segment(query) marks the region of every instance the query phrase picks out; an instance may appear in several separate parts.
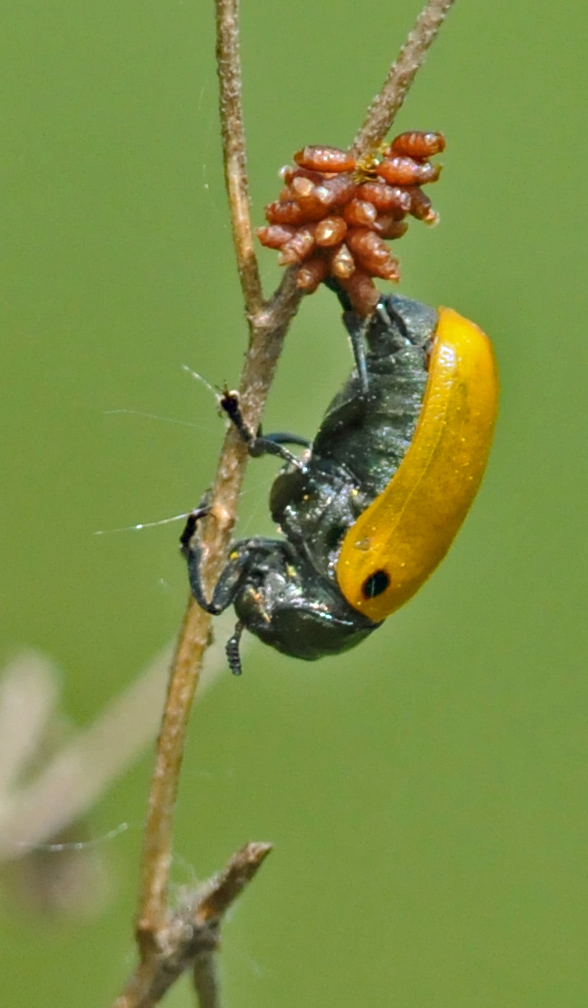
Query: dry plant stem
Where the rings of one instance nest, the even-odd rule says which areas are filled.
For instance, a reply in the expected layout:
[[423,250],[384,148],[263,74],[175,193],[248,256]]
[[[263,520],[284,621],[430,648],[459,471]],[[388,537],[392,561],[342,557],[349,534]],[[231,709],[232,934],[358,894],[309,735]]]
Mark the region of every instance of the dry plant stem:
[[203,932],[207,929],[217,940],[210,948],[204,947],[202,952],[195,957],[193,965],[193,979],[199,1002],[200,1008],[219,1008],[220,1002],[216,957],[219,927],[225,913],[231,906],[254,875],[273,847],[266,843],[250,843],[241,848],[231,859],[226,868],[208,883],[207,891],[200,896],[197,911],[194,917],[196,926]]
[[216,51],[220,96],[220,114],[226,186],[229,200],[238,270],[247,312],[251,316],[261,309],[263,300],[259,271],[254,249],[250,212],[245,141],[241,99],[242,89],[239,44],[239,0],[216,0],[217,47]]
[[192,968],[194,972],[194,980],[201,1008],[218,1008],[219,999],[215,960],[220,938],[220,929],[224,915],[255,874],[271,850],[271,844],[250,842],[234,854],[223,871],[209,880],[193,894],[189,895],[178,908],[170,922],[158,953],[139,966],[123,993],[116,1001],[114,1008],[152,1008],[157,1005],[166,992],[186,970]]
[[352,149],[358,158],[377,148],[387,135],[419,68],[423,63],[430,47],[455,0],[429,0],[419,16],[396,60],[391,66],[383,86],[369,108],[364,122],[355,137]]
[[220,1008],[220,988],[218,976],[218,966],[217,957],[213,952],[205,951],[194,959],[193,980],[198,1000],[199,1008]]
[[[238,38],[238,3],[234,0],[217,0],[217,56],[220,87],[220,111],[226,180],[239,274],[250,326],[249,348],[240,384],[244,417],[254,428],[258,425],[272,379],[286,329],[300,298],[292,275],[286,275],[273,301],[267,307],[263,303],[250,219],[241,97],[241,78]],[[156,954],[162,930],[166,927],[169,873],[172,850],[172,823],[188,718],[210,629],[210,618],[190,598],[183,622],[173,663],[149,798],[142,865],[142,879],[136,930],[143,960]],[[207,557],[204,573],[206,583],[213,584],[220,574],[229,543],[247,458],[247,448],[231,429],[225,440],[210,502],[210,514],[204,528],[203,541]]]
[[[143,854],[141,891],[136,926],[142,959],[155,953],[160,942],[159,936],[167,921],[167,897],[172,848],[172,823],[189,713],[197,684],[203,655],[209,640],[210,618],[190,597],[180,633],[172,668],[149,797]],[[240,384],[244,417],[254,428],[258,425],[273,376],[286,330],[301,297],[296,287],[294,273],[285,273],[281,286],[272,301],[251,319],[252,336]],[[248,457],[246,447],[233,431],[228,430],[210,500],[210,514],[206,522],[202,539],[206,554],[205,576],[208,584],[213,583],[221,573],[233,528],[242,481]]]
[[142,960],[148,959],[156,954],[161,943],[161,934],[167,920],[167,897],[172,848],[172,822],[184,745],[187,719],[200,672],[200,666],[208,635],[208,620],[190,599],[185,615],[172,665],[162,724],[158,738],[156,759],[149,796],[143,848],[141,889],[136,929]]

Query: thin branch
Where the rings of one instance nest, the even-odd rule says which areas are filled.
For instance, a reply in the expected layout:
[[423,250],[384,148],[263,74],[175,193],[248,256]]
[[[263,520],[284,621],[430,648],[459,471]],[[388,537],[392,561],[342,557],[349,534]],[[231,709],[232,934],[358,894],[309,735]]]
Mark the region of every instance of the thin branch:
[[172,822],[184,745],[187,719],[200,673],[201,662],[208,636],[208,620],[190,599],[173,661],[149,795],[143,847],[141,883],[136,929],[142,960],[145,961],[158,954],[162,933],[168,917],[167,905],[169,876],[172,848]]
[[220,96],[220,114],[226,186],[229,200],[238,270],[247,314],[252,315],[261,309],[263,298],[257,260],[254,249],[250,212],[245,139],[241,97],[242,91],[239,34],[239,0],[216,0],[217,46],[216,51]]
[[153,1008],[183,972],[192,968],[201,1008],[218,1008],[218,979],[216,971],[216,954],[220,939],[220,929],[223,917],[254,876],[272,848],[270,844],[257,842],[245,845],[231,857],[225,869],[202,886],[180,906],[169,923],[165,937],[156,957],[142,964],[131,978],[127,987],[112,1008]]
[[198,1000],[199,1008],[220,1008],[221,1004],[220,997],[220,989],[218,973],[218,962],[217,955],[213,952],[205,951],[195,958],[193,969],[193,981]]
[[209,881],[205,891],[201,893],[194,919],[198,926],[217,926],[228,910],[257,872],[260,866],[272,849],[271,843],[253,842],[244,846],[234,854],[224,869]]
[[[166,925],[168,884],[172,850],[172,823],[189,713],[200,673],[202,659],[209,640],[210,617],[190,597],[174,657],[148,803],[142,866],[142,880],[136,929],[143,956],[150,956],[157,948],[159,934]],[[275,297],[252,320],[252,339],[246,358],[240,385],[242,409],[246,421],[255,429],[259,424],[287,327],[301,297],[292,272],[287,272]],[[232,429],[226,435],[210,501],[210,513],[205,523],[202,539],[205,552],[204,576],[207,584],[214,584],[220,575],[229,545],[245,468],[248,460],[247,448]]]
[[[237,3],[232,0],[217,0],[217,23],[223,147],[230,208],[241,281],[249,315],[250,339],[240,384],[242,410],[246,422],[256,429],[260,421],[286,331],[301,299],[293,271],[287,271],[277,292],[268,304],[263,304],[253,247],[245,169],[245,150],[242,128],[237,13]],[[173,659],[147,809],[136,933],[143,964],[157,957],[168,927],[168,890],[173,838],[172,825],[189,714],[210,632],[210,618],[190,597]],[[205,553],[204,574],[205,585],[214,584],[220,575],[229,545],[248,456],[247,447],[231,428],[226,435],[209,504],[210,512],[203,529],[202,540]]]
[[369,107],[365,120],[355,137],[352,149],[359,158],[376,149],[387,135],[398,111],[402,105],[417,72],[424,62],[430,47],[455,0],[429,0],[416,22],[396,60],[391,66],[382,88]]
[[[260,866],[272,849],[271,844],[259,843],[249,843],[236,853],[223,872],[209,883],[208,893],[202,895],[195,918],[197,925],[213,934],[218,935],[222,919],[244,888],[257,872]],[[199,1008],[220,1008],[221,1003],[217,960],[218,940],[216,946],[212,944],[195,957],[193,965],[193,980],[198,999]]]

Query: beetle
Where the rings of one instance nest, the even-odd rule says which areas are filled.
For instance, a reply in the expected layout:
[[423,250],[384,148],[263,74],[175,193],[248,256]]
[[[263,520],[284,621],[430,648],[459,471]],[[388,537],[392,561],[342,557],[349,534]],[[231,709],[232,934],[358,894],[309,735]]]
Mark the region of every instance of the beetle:
[[[226,396],[222,404],[255,455],[270,453],[286,460],[270,489],[270,510],[283,538],[251,537],[235,541],[210,599],[205,596],[201,579],[202,550],[195,524],[207,509],[192,513],[182,538],[193,596],[207,612],[217,615],[233,603],[239,621],[226,646],[229,668],[240,675],[239,641],[244,628],[284,654],[307,660],[337,654],[357,645],[417,591],[445,555],[477,492],[487,462],[497,410],[498,386],[495,360],[490,341],[477,326],[449,308],[434,309],[402,296],[382,295],[367,325],[351,308],[344,292],[333,285],[345,309],[343,319],[351,339],[356,365],[349,378],[329,406],[312,444],[289,434],[256,435],[243,424],[235,394]],[[300,458],[284,446],[289,442],[307,446]]]

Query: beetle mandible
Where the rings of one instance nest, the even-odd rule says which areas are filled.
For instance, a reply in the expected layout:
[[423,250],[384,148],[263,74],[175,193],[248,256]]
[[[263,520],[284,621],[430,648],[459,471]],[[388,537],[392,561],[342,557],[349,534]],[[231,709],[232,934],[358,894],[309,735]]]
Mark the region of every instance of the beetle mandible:
[[[205,509],[193,513],[182,537],[192,591],[198,603],[213,615],[233,604],[239,621],[226,647],[229,667],[240,675],[239,639],[244,628],[284,654],[308,660],[339,653],[357,645],[418,590],[446,553],[475,496],[487,462],[497,410],[498,384],[494,355],[489,340],[478,327],[448,308],[435,309],[401,296],[383,295],[367,325],[351,308],[340,288],[337,293],[346,309],[342,318],[351,338],[356,365],[344,387],[331,402],[312,444],[291,435],[254,436],[243,424],[235,397],[225,400],[225,408],[255,454],[272,453],[287,460],[271,487],[269,505],[284,538],[251,537],[235,541],[210,600],[205,597],[200,576],[202,549],[194,527]],[[283,446],[287,442],[308,445],[299,459]]]

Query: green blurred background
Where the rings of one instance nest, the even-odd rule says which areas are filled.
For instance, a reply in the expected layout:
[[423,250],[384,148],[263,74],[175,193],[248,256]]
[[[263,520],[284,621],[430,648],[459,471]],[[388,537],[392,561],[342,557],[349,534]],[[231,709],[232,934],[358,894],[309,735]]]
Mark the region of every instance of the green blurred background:
[[[585,672],[586,282],[585,113],[587,8],[583,2],[462,1],[450,16],[396,123],[400,129],[441,129],[449,140],[442,180],[431,192],[443,223],[432,232],[414,222],[401,247],[404,294],[454,307],[483,326],[495,342],[502,378],[501,415],[487,477],[471,515],[445,563],[414,600],[356,652],[307,666],[254,644],[240,681],[225,673],[195,709],[182,782],[173,880],[180,885],[209,874],[247,839],[273,840],[276,849],[226,927],[222,967],[228,1007],[397,1005],[406,1008],[574,1008],[586,1005],[588,684]],[[2,484],[0,494],[2,659],[28,644],[51,654],[63,670],[64,707],[77,724],[87,724],[174,633],[185,604],[186,578],[175,547],[182,524],[95,537],[94,531],[147,522],[189,510],[210,481],[223,430],[209,394],[180,370],[184,362],[216,383],[237,381],[245,339],[219,157],[212,4],[185,0],[87,4],[65,0],[7,1],[0,16],[2,83]],[[413,0],[301,0],[295,5],[243,0],[243,45],[246,114],[255,222],[277,191],[276,171],[307,141],[347,145],[420,8]],[[109,1004],[135,960],[130,928],[151,754],[147,753],[95,810],[93,825],[99,835],[126,821],[128,832],[102,845],[114,878],[109,905],[89,920],[34,917],[7,898],[0,912],[2,1004],[93,1008]],[[351,362],[332,296],[324,292],[305,302],[291,332],[268,409],[267,424],[311,435]],[[276,463],[251,465],[240,529],[268,532],[267,493]],[[279,278],[273,253],[262,254],[268,292]],[[137,410],[186,421],[190,427],[107,410]],[[167,996],[172,1007],[193,1004],[187,983]]]

